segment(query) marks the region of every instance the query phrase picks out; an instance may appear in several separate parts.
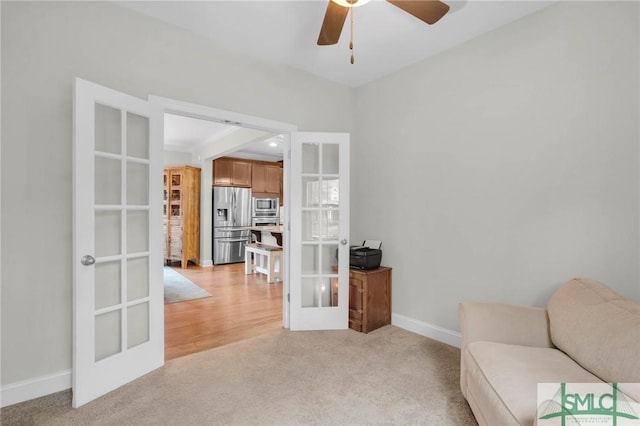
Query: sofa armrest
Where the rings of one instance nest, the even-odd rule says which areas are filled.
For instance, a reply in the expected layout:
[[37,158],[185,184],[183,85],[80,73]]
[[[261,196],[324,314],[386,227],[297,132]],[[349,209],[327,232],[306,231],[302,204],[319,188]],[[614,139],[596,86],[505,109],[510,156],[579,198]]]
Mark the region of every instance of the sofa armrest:
[[539,347],[554,347],[550,336],[548,315],[546,309],[542,308],[521,306],[497,303],[473,302],[462,302],[459,306],[459,318],[462,337],[461,349],[465,349],[468,344],[477,341],[483,341]]
[[459,306],[459,319],[462,337],[461,344],[460,384],[463,395],[468,399],[468,374],[473,374],[468,370],[467,359],[470,355],[467,348],[470,343],[478,341],[486,341],[516,345],[554,348],[550,336],[548,315],[546,309],[541,308],[520,306],[496,303],[474,302],[462,302]]

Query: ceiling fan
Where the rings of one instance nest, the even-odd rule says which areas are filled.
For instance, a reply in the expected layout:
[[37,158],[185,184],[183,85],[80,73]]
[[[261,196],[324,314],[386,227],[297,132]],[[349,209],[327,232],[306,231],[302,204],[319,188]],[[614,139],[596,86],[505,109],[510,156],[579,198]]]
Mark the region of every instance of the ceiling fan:
[[[337,44],[347,16],[351,10],[351,35],[350,48],[353,52],[353,12],[354,7],[361,6],[370,0],[329,0],[317,43],[319,45],[332,45]],[[386,0],[390,3],[430,25],[435,23],[443,17],[449,10],[449,6],[438,0]],[[352,52],[351,59],[351,63],[354,64],[354,57]]]

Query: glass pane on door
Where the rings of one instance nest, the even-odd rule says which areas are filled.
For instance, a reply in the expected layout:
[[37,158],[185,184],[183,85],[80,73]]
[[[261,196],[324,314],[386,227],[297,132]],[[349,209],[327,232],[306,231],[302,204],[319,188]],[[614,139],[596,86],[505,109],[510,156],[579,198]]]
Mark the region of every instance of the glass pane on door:
[[148,186],[149,178],[148,165],[146,164],[129,161],[127,164],[127,203],[130,205],[147,205],[149,201],[149,190]]
[[95,308],[96,310],[113,306],[121,303],[121,274],[120,261],[95,264]]
[[127,263],[127,301],[133,301],[144,298],[149,296],[149,264],[148,257],[141,257],[139,258],[129,259]]
[[339,146],[336,144],[324,144],[322,151],[322,164],[323,168],[322,170],[323,174],[339,174],[339,167],[340,163],[339,158]]
[[95,157],[95,203],[106,205],[118,205],[121,201],[121,161],[117,159],[100,157]]
[[99,210],[95,212],[95,254],[96,258],[100,257],[117,255],[121,254],[121,211],[117,210],[107,210],[103,211]]
[[145,159],[149,159],[149,118],[128,112],[127,115],[127,155],[133,157]]
[[306,275],[314,274],[318,270],[319,256],[319,249],[317,245],[302,245],[301,258],[302,273]]
[[120,310],[113,311],[95,316],[95,361],[101,360],[121,352],[121,325],[122,323]]
[[101,152],[116,154],[121,154],[121,110],[100,104],[95,104],[95,150]]
[[145,342],[149,340],[149,305],[148,302],[137,304],[128,307],[127,348],[129,349]]
[[314,308],[331,307],[331,279],[328,277],[314,277],[310,278],[302,278],[302,306],[305,308]]
[[305,143],[302,148],[302,174],[313,174],[318,173],[319,169],[319,144],[313,144]]
[[329,275],[337,274],[338,268],[338,244],[333,244],[327,243],[322,246],[322,250],[320,261],[320,270],[322,274]]
[[145,210],[134,210],[127,212],[127,253],[132,254],[141,252],[145,252],[149,250],[149,221],[148,212]]

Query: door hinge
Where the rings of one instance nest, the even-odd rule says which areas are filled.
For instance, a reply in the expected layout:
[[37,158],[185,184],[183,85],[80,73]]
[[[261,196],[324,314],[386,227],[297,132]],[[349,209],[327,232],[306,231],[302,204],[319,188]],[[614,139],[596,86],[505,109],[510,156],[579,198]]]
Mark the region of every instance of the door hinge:
[[290,293],[287,293],[287,302],[290,303]]

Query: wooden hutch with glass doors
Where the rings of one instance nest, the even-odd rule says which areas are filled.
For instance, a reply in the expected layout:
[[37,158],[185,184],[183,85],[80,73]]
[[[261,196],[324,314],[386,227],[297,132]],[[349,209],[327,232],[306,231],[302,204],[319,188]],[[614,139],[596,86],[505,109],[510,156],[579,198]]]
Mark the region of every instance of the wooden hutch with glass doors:
[[164,169],[163,200],[163,223],[165,239],[164,250],[165,263],[180,262],[182,268],[186,268],[190,260],[199,265],[200,233],[200,196],[201,168],[187,166],[169,167]]

